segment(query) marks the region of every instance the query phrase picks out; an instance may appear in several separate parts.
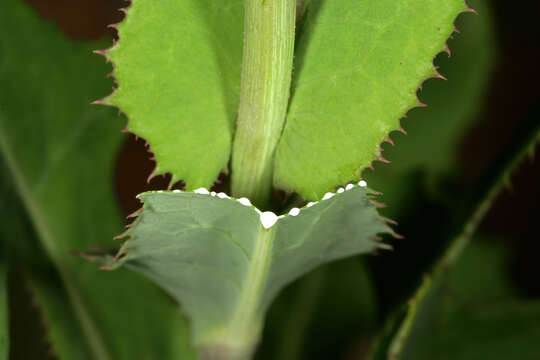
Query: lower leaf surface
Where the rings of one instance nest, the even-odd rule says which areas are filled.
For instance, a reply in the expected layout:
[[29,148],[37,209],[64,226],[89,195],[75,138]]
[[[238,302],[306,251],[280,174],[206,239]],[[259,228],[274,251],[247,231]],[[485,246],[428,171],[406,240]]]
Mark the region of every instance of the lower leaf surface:
[[349,256],[371,252],[378,247],[376,235],[389,230],[366,195],[368,190],[358,187],[348,189],[328,199],[278,218],[276,224],[270,227],[263,221],[266,216],[243,199],[239,201],[221,196],[216,197],[198,193],[174,192],[152,192],[139,195],[144,204],[143,211],[126,235],[129,239],[110,266],[115,267],[123,264],[147,276],[159,284],[181,304],[191,321],[195,344],[202,347],[204,353],[226,352],[233,354],[226,358],[244,358],[250,355],[259,337],[265,312],[272,300],[283,287],[321,264]]

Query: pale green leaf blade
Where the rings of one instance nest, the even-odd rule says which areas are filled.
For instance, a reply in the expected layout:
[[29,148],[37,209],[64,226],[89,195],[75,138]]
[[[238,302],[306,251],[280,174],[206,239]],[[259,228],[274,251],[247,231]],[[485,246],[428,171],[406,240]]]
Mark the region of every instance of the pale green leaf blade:
[[372,252],[376,247],[374,240],[376,234],[389,232],[389,229],[379,216],[374,206],[367,197],[367,191],[359,186],[354,188],[308,208],[303,209],[298,217],[288,216],[280,220],[277,226],[273,249],[273,266],[269,276],[268,286],[265,290],[265,298],[272,299],[280,289],[292,281],[324,263],[353,255]]
[[493,17],[490,7],[490,2],[486,0],[477,0],[467,2],[477,12],[460,15],[455,23],[459,33],[452,36],[448,43],[452,55],[440,54],[434,62],[441,74],[446,77],[448,81],[430,80],[425,83],[419,96],[429,107],[411,111],[402,124],[408,135],[391,134],[396,146],[384,145],[384,155],[392,164],[377,166],[376,171],[363,173],[364,177],[373,188],[384,189],[383,202],[388,205],[383,211],[385,216],[399,220],[399,214],[409,213],[407,200],[418,190],[412,188],[418,182],[426,186],[427,193],[440,199],[441,191],[439,187],[442,176],[459,177],[463,175],[463,167],[459,165],[460,147],[467,136],[468,132],[478,121],[480,112],[483,108],[490,83],[490,76],[493,71],[498,52],[493,25]]
[[[458,165],[458,150],[467,130],[472,126],[484,103],[497,55],[493,18],[489,1],[467,1],[477,13],[460,14],[455,24],[459,31],[447,42],[452,55],[441,54],[435,63],[441,73],[448,81],[431,80],[425,83],[420,94],[422,101],[429,105],[424,109],[416,109],[405,120],[404,125],[407,135],[403,136],[399,135],[401,141],[397,142],[395,147],[387,147],[385,153],[392,162],[392,167],[397,173],[416,168],[421,168],[428,172],[436,174],[461,171]],[[442,136],[433,136],[438,133]]]
[[[95,266],[74,255],[70,252],[116,247],[111,238],[122,230],[122,222],[115,205],[112,187],[112,172],[116,153],[122,140],[121,130],[122,122],[112,109],[91,105],[91,101],[106,93],[111,86],[104,76],[111,68],[99,57],[91,53],[96,46],[67,40],[53,23],[44,23],[22,0],[4,1],[0,15],[0,23],[11,30],[0,35],[0,152],[7,169],[2,175],[11,179],[12,187],[3,190],[19,196],[41,245],[40,249],[42,260],[57,268],[60,280],[58,285],[42,277],[41,269],[28,257],[21,256],[20,260],[32,281],[32,288],[45,319],[50,322],[44,326],[50,331],[48,335],[58,359],[131,359],[135,358],[162,359],[190,358],[194,353],[187,348],[186,325],[176,308],[157,288],[144,279],[126,271],[113,274],[99,271]],[[15,238],[6,239],[11,245],[32,240],[14,232]],[[17,220],[12,202],[6,223],[10,225]]]
[[359,179],[361,171],[380,156],[379,146],[392,130],[398,128],[398,120],[411,108],[419,104],[415,93],[424,79],[437,75],[432,63],[434,56],[445,48],[445,42],[454,30],[453,21],[459,13],[467,9],[462,0],[397,1],[334,1],[312,0],[308,6],[304,26],[299,33],[293,78],[291,103],[284,131],[276,152],[274,182],[277,187],[296,192],[308,199],[319,199],[325,192],[354,179]]
[[229,159],[238,103],[242,54],[243,0],[233,0],[224,2],[208,0],[167,0],[156,2],[135,0],[128,10],[125,21],[118,25],[120,41],[105,54],[113,61],[115,68],[114,75],[118,83],[118,89],[105,102],[119,107],[130,119],[127,129],[148,141],[156,161],[155,174],[168,172],[172,174],[173,181],[184,180],[188,189],[210,187],[222,170],[226,170]]
[[282,216],[273,227],[266,229],[260,221],[265,215],[252,206],[221,195],[215,196],[200,193],[174,192],[152,192],[138,195],[144,202],[144,207],[136,222],[125,235],[129,238],[122,249],[119,259],[112,261],[111,266],[115,267],[124,264],[148,276],[166,290],[179,302],[191,321],[195,344],[209,351],[224,348],[234,351],[250,351],[257,341],[266,310],[278,291],[292,281],[319,265],[348,256],[371,252],[378,247],[376,235],[389,230],[367,197],[367,190],[357,186],[311,206],[302,209],[299,214]]
[[126,254],[122,261],[128,266],[148,276],[162,287],[181,303],[183,310],[191,317],[195,343],[201,342],[204,335],[217,325],[226,323],[227,317],[233,312],[237,296],[253,255],[254,242],[260,229],[259,217],[254,208],[244,206],[233,200],[216,198],[206,195],[187,193],[142,193],[139,197],[144,203],[144,207],[135,224],[127,233],[130,239],[122,249],[122,254]]

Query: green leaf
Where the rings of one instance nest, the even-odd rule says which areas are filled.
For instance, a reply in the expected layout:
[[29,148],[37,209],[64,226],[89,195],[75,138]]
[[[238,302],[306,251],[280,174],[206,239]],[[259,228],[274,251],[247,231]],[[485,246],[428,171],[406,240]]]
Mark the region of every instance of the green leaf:
[[183,178],[188,189],[210,187],[221,171],[226,170],[230,155],[232,137],[238,104],[242,56],[243,0],[216,1],[208,0],[163,0],[158,3],[143,1],[134,1],[127,14],[126,20],[118,26],[121,41],[105,53],[115,64],[114,74],[119,86],[117,91],[103,102],[117,106],[129,116],[128,130],[148,141],[157,163],[154,173],[171,172],[173,183]]
[[[136,222],[126,234],[129,239],[111,266],[124,264],[144,274],[159,284],[179,302],[191,320],[195,344],[203,347],[205,352],[226,350],[236,354],[250,352],[258,339],[266,309],[279,290],[292,281],[320,265],[338,259],[357,254],[368,253],[377,248],[376,235],[389,230],[367,197],[365,188],[350,186],[348,190],[316,204],[311,204],[294,216],[296,209],[289,215],[277,218],[273,213],[261,213],[249,203],[245,206],[221,193],[216,197],[198,193],[172,192],[152,192],[138,195],[145,204]],[[267,218],[277,220],[274,226],[265,228]]]
[[494,67],[496,52],[491,10],[486,0],[466,2],[473,7],[478,14],[469,13],[459,16],[456,22],[456,28],[460,31],[447,42],[452,55],[441,54],[435,62],[439,72],[446,77],[447,81],[432,80],[425,83],[420,94],[422,101],[429,106],[424,109],[418,109],[411,112],[405,121],[407,136],[400,136],[400,142],[396,141],[396,146],[388,150],[392,165],[397,173],[414,168],[421,168],[434,174],[458,171],[458,148],[461,141],[473,123],[483,104],[492,71]]
[[[463,175],[463,170],[458,164],[459,146],[469,130],[477,121],[479,112],[482,108],[490,77],[496,59],[496,47],[490,6],[486,0],[467,1],[479,14],[464,14],[459,16],[455,24],[459,32],[448,41],[451,57],[441,54],[435,59],[435,64],[442,75],[446,77],[447,81],[431,80],[424,83],[420,97],[429,107],[410,111],[402,124],[408,135],[393,134],[394,146],[384,146],[384,156],[392,163],[378,166],[374,172],[364,172],[365,178],[373,189],[384,189],[383,202],[388,205],[383,211],[384,215],[394,219],[399,219],[399,214],[410,214],[410,197],[422,191],[431,196],[436,195],[440,199],[448,189],[436,187],[444,176],[454,179]],[[421,189],[414,188],[420,182]]]
[[[189,358],[194,355],[187,345],[186,326],[174,305],[148,281],[126,271],[113,274],[98,272],[94,265],[74,256],[69,252],[112,247],[112,237],[120,231],[122,222],[115,206],[111,183],[114,157],[122,139],[120,134],[121,124],[113,110],[90,105],[92,100],[106,93],[109,84],[102,76],[109,70],[104,61],[90,52],[95,46],[67,40],[54,25],[42,22],[28,6],[17,0],[8,0],[0,13],[0,22],[11,31],[0,35],[2,58],[0,70],[0,150],[8,171],[2,173],[11,179],[12,187],[7,189],[10,197],[18,195],[40,243],[40,254],[44,261],[56,268],[56,275],[50,277],[34,262],[35,252],[26,256],[24,251],[14,252],[29,274],[32,289],[43,314],[54,351],[60,359],[166,359]],[[19,243],[32,241],[31,237],[12,232],[2,226],[2,240],[19,248]],[[7,228],[20,219],[16,210],[3,219]]]
[[420,296],[415,298],[416,315],[399,355],[399,359],[408,360],[436,359],[510,359],[517,358],[527,360],[540,359],[540,349],[536,346],[531,346],[540,336],[540,301],[519,299],[514,293],[505,275],[505,249],[499,245],[474,242],[465,251],[452,270],[426,284],[429,288]]
[[334,1],[312,0],[308,6],[304,25],[298,36],[290,106],[286,124],[276,154],[274,185],[285,190],[295,190],[306,199],[317,199],[336,186],[360,177],[361,170],[380,156],[379,145],[398,124],[398,120],[411,108],[419,105],[415,92],[424,79],[438,75],[432,64],[433,57],[445,47],[445,41],[453,32],[453,21],[459,13],[468,10],[462,0],[395,1],[391,0],[373,1]]

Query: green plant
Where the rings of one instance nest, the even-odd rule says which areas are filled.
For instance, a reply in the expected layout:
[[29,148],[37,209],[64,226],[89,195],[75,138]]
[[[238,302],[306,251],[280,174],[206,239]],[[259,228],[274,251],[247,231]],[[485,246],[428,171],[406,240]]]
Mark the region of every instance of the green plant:
[[[112,61],[118,89],[98,103],[117,106],[130,118],[126,129],[147,140],[156,160],[155,174],[172,173],[171,185],[182,179],[185,190],[147,192],[138,196],[144,205],[123,237],[127,239],[118,252],[108,239],[122,227],[115,211],[110,183],[112,160],[122,138],[114,110],[88,104],[103,95],[110,84],[103,79],[109,67],[89,52],[99,46],[69,42],[53,26],[44,23],[18,0],[8,0],[9,12],[0,13],[1,21],[18,30],[17,37],[2,37],[2,49],[11,49],[2,59],[2,106],[0,110],[0,144],[4,169],[11,175],[3,180],[3,201],[13,204],[5,216],[14,219],[3,226],[0,263],[0,295],[8,287],[4,268],[22,265],[22,278],[42,316],[48,341],[59,359],[251,359],[261,339],[266,311],[284,287],[314,269],[333,261],[390,247],[379,237],[395,233],[378,211],[377,193],[368,187],[360,172],[377,160],[383,161],[381,142],[393,143],[388,134],[410,109],[422,105],[415,95],[418,88],[428,77],[441,77],[433,65],[433,58],[446,47],[456,16],[469,10],[462,0],[382,1],[280,0],[165,0],[158,2],[135,0],[118,28],[119,43],[102,53]],[[371,356],[416,356],[424,350],[408,332],[424,308],[422,295],[431,289],[428,281],[418,292],[419,305],[391,323]],[[335,276],[353,273],[369,279],[360,263],[344,263],[344,272],[325,267],[302,284],[291,306],[285,299],[283,309],[299,309],[324,286],[324,271]],[[95,252],[110,272],[95,272],[95,264],[66,255],[73,250]],[[429,156],[425,161],[437,170],[429,173],[435,180],[452,152],[447,150],[439,157]],[[468,92],[481,92],[488,72],[480,66],[465,73],[479,73]],[[275,358],[298,358],[300,346],[287,343]],[[486,206],[487,200],[457,243],[466,243]],[[0,327],[0,359],[7,358],[7,326]],[[221,171],[230,175],[221,193],[211,189]],[[174,301],[169,301],[153,284],[122,267],[141,272],[167,292]],[[421,162],[414,149],[405,158],[403,169]],[[517,144],[535,143],[537,130],[532,128]],[[0,297],[0,325],[8,323],[4,296]],[[407,182],[401,182],[396,193],[410,193]],[[28,95],[19,96],[20,82],[27,84]],[[55,91],[42,95],[45,84],[54,84]],[[462,133],[461,125],[451,124],[449,132]],[[373,310],[375,300],[356,303]],[[360,286],[370,298],[369,280]],[[512,168],[504,165],[492,180]],[[474,112],[472,101],[462,112]],[[447,115],[456,122],[464,114]],[[500,182],[494,183],[492,193],[499,191]],[[442,278],[437,267],[432,277]]]
[[[195,345],[201,348],[203,358],[249,358],[259,338],[265,311],[275,294],[287,284],[318,265],[339,258],[373,251],[377,245],[373,239],[387,229],[382,218],[378,218],[367,192],[350,184],[333,198],[337,186],[357,180],[362,169],[381,156],[377,148],[402,114],[418,104],[414,91],[425,78],[438,75],[431,62],[453,30],[453,19],[466,8],[462,1],[394,3],[337,3],[314,1],[301,5],[298,17],[296,0],[250,1],[232,1],[226,4],[168,1],[157,7],[149,3],[135,2],[118,28],[121,41],[105,53],[114,62],[118,90],[102,102],[118,106],[130,116],[129,130],[149,140],[160,171],[171,171],[174,180],[184,179],[188,190],[204,186],[193,193],[157,193],[140,195],[145,205],[132,229],[125,234],[129,239],[111,266],[125,264],[153,278],[179,302],[191,321]],[[306,200],[327,200],[308,209],[293,208],[284,218],[251,207],[250,199],[260,208],[282,213],[284,209],[271,204],[272,186],[290,192],[295,191]],[[231,194],[247,202],[229,200],[224,192],[212,197],[207,190],[228,161],[231,152]],[[160,37],[165,22],[172,36]],[[241,55],[243,17],[245,23],[242,61]],[[189,34],[192,43],[179,41]],[[238,106],[238,120],[233,114]]]

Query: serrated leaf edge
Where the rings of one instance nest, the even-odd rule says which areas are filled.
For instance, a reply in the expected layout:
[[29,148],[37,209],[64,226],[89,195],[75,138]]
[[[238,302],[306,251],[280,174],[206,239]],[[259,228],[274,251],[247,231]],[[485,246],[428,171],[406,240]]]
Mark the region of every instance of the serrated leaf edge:
[[117,87],[113,87],[112,92],[108,95],[91,103],[91,104],[109,106],[114,107],[118,109],[118,116],[123,114],[127,120],[124,128],[122,132],[133,134],[137,139],[142,138],[145,142],[145,147],[150,156],[150,160],[154,162],[154,167],[147,178],[147,182],[150,182],[155,176],[171,174],[171,177],[167,188],[171,189],[176,182],[183,181],[179,177],[170,170],[161,168],[155,157],[155,153],[152,151],[150,142],[148,141],[129,129],[130,119],[128,115],[118,106],[112,102],[110,100],[119,89],[118,81],[115,76],[115,65],[109,56],[108,53],[116,47],[120,40],[120,32],[118,28],[119,25],[126,22],[127,20],[129,10],[133,5],[132,1],[128,6],[117,9],[124,14],[123,19],[116,23],[108,25],[108,27],[116,31],[118,39],[113,39],[113,44],[109,47],[104,49],[94,50],[93,53],[103,56],[108,64],[109,62],[112,67],[112,71],[105,76],[112,78]]
[[449,48],[448,41],[452,39],[454,34],[460,32],[455,24],[457,19],[463,14],[470,13],[477,15],[477,11],[468,5],[466,0],[463,0],[463,10],[458,13],[454,19],[453,23],[455,28],[445,41],[443,49],[437,52],[433,57],[431,62],[432,68],[432,73],[428,76],[420,81],[419,85],[415,91],[416,103],[409,107],[398,120],[398,128],[390,131],[385,139],[383,139],[377,148],[378,153],[368,166],[360,169],[360,174],[369,169],[374,172],[375,168],[375,162],[381,162],[385,164],[392,163],[383,156],[384,149],[382,144],[387,143],[395,147],[395,143],[391,136],[395,132],[401,133],[404,135],[408,135],[402,124],[402,120],[407,118],[409,113],[414,109],[428,107],[428,105],[422,102],[419,97],[419,93],[423,90],[424,83],[432,79],[448,80],[446,77],[439,73],[438,68],[434,63],[435,59],[442,53],[446,53],[449,59],[451,56],[451,49]]
[[[139,200],[144,194],[174,194],[189,193],[233,200],[244,206],[253,208],[257,212],[262,227],[269,230],[282,219],[289,216],[297,216],[306,209],[317,205],[332,198],[338,194],[341,194],[358,187],[367,189],[367,197],[369,202],[376,208],[384,207],[384,204],[374,201],[373,196],[381,195],[381,193],[371,190],[368,186],[366,180],[361,180],[357,183],[350,183],[343,187],[338,188],[335,192],[327,192],[320,201],[310,202],[301,207],[294,207],[285,214],[278,215],[271,211],[262,211],[252,204],[250,200],[246,197],[236,198],[230,196],[223,192],[219,192],[211,191],[203,187],[190,191],[185,191],[177,189],[173,190],[161,190],[149,191],[136,195]],[[135,225],[139,217],[144,210],[144,206],[127,216],[127,218],[135,218],[135,221],[127,225],[124,232],[114,238],[118,240],[126,240],[114,257],[110,256],[102,256],[98,257],[103,263],[101,267],[102,270],[113,270],[119,267],[124,263],[127,253],[125,245],[129,242],[131,228]],[[396,239],[401,239],[404,237],[395,232],[392,226],[398,225],[395,221],[379,215],[379,219],[386,225],[386,232]],[[390,244],[383,242],[382,236],[374,236],[377,243],[377,249],[386,250],[394,250]]]

